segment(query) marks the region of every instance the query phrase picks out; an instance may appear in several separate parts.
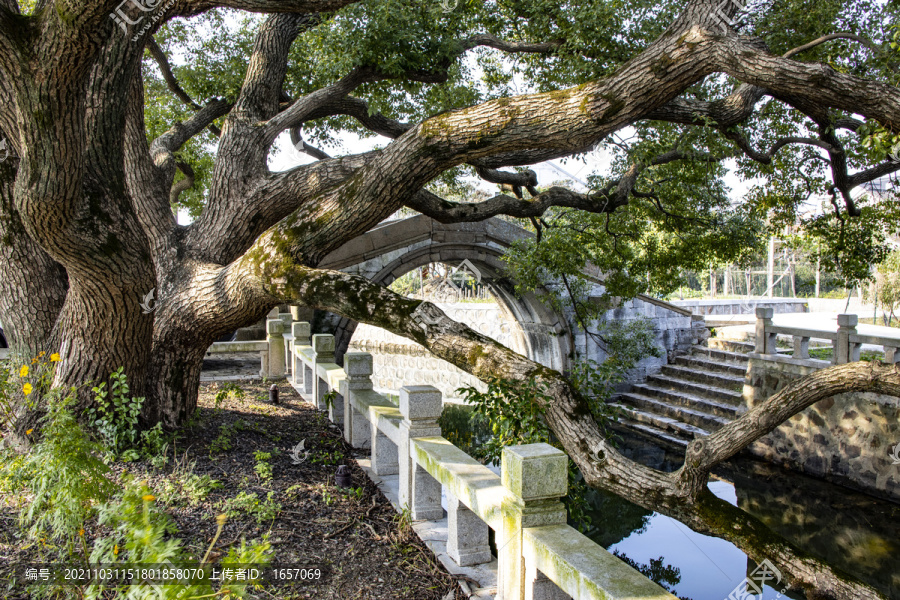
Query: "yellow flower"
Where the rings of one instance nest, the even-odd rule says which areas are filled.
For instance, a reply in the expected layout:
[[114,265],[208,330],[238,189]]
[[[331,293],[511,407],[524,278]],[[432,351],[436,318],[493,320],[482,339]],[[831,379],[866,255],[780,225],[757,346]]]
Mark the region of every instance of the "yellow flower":
[[150,494],[147,494],[143,496],[143,500],[146,502],[151,502],[155,500],[155,496],[154,496]]
[[26,430],[26,435],[29,435],[33,432],[33,428]]
[[42,358],[44,357],[46,353],[45,351],[41,351],[38,356],[38,358]]
[[117,543],[115,546],[114,544],[113,554],[117,556],[119,552],[119,549]]
[[224,526],[227,520],[227,514],[221,514],[216,517],[216,521],[219,526]]
[[33,390],[33,386],[29,383],[26,383],[23,387],[23,391],[26,396],[31,394]]
[[29,368],[27,365],[23,365],[20,370],[18,375],[22,378],[27,377],[29,373]]
[[80,530],[79,528],[79,536],[83,537],[85,535],[85,531],[82,527]]
[[57,353],[53,353],[52,355],[51,353],[50,360],[52,362],[58,362],[62,359],[60,359],[60,355]]
[[31,364],[35,364],[38,363],[39,359],[37,358],[33,358],[31,362]]

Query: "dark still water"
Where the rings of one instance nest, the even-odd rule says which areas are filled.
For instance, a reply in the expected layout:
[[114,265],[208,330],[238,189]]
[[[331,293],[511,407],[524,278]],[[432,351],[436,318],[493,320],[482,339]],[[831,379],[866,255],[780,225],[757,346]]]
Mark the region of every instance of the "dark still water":
[[[857,577],[889,597],[900,599],[900,505],[750,459],[735,459],[721,469],[718,479],[710,482],[709,488],[718,497],[750,513],[800,548],[838,568]],[[725,600],[757,566],[731,542],[697,533],[678,521],[644,509],[611,494],[590,490],[592,529],[587,535],[610,551],[625,557],[648,572],[679,597],[694,600]],[[681,465],[681,457],[633,439],[627,439],[622,449],[633,458],[659,469],[672,470]],[[781,592],[773,579],[764,590],[763,599],[789,598],[802,599],[802,595]],[[733,598],[746,598],[738,593]]]

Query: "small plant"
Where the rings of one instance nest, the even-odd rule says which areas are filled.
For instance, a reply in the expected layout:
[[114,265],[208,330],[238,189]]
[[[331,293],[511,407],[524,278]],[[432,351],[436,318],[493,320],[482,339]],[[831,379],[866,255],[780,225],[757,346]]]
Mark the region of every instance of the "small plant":
[[214,405],[217,410],[226,399],[243,400],[245,393],[241,387],[232,382],[227,382],[221,385],[214,398]]
[[254,470],[262,482],[271,480],[272,476],[272,465],[268,462],[272,457],[271,453],[259,451],[254,451],[254,458],[256,462],[254,466]]
[[360,487],[356,488],[341,489],[341,493],[348,497],[352,501],[357,504],[362,501],[365,494],[364,488]]
[[337,390],[331,390],[323,395],[322,399],[327,409],[332,409],[338,394]]
[[232,449],[232,438],[234,434],[245,429],[245,425],[243,421],[239,419],[232,423],[220,425],[219,434],[210,444],[210,453],[215,454],[222,453]]
[[124,368],[120,367],[110,375],[109,389],[104,381],[91,389],[95,396],[95,405],[87,410],[87,421],[97,433],[108,449],[115,456],[120,456],[126,460],[136,460],[139,456],[135,448],[139,438],[137,424],[144,398],[129,397],[130,390]]
[[328,451],[327,450],[318,453],[311,458],[309,462],[316,463],[321,463],[327,465],[338,465],[344,463],[344,458],[343,454],[340,450]]
[[281,504],[274,501],[275,492],[269,492],[265,500],[261,502],[257,494],[246,492],[241,492],[235,497],[222,501],[219,505],[228,517],[236,517],[246,515],[254,516],[258,524],[268,521],[274,520],[277,516],[281,509]]
[[198,475],[193,472],[196,466],[196,461],[188,462],[188,456],[186,452],[181,459],[176,461],[172,471],[162,484],[160,488],[160,499],[167,504],[177,504],[186,503],[196,505],[203,501],[212,490],[222,487],[221,483],[207,475]]

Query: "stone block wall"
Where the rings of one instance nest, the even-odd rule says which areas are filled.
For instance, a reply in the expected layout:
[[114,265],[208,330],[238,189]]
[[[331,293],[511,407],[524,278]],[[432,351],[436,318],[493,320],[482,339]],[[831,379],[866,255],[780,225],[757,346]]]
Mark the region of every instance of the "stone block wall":
[[[750,447],[752,453],[762,458],[812,475],[831,479],[882,497],[900,501],[900,464],[895,464],[891,456],[891,449],[900,442],[900,398],[869,393],[840,395],[820,402],[796,415]],[[744,389],[744,400],[748,408],[752,408],[800,377],[827,366],[827,362],[750,354],[750,363]]]
[[[663,304],[656,304],[639,297],[632,300],[624,302],[618,307],[607,311],[604,316],[604,321],[617,321],[626,323],[641,319],[649,320],[657,336],[657,345],[661,351],[661,357],[649,357],[642,360],[629,375],[631,381],[642,381],[650,374],[658,372],[669,360],[669,356],[687,351],[692,345],[709,334],[701,322],[692,321],[692,316],[672,309]],[[579,355],[600,363],[607,358],[606,352],[582,331],[578,329],[574,336],[574,346]]]

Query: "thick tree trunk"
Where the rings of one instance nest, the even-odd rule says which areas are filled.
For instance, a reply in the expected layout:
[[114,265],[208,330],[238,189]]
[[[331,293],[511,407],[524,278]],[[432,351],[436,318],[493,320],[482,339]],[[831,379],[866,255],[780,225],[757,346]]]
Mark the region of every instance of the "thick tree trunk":
[[28,236],[14,206],[13,192],[15,173],[14,158],[0,163],[0,275],[0,321],[3,325],[5,336],[13,352],[24,357],[35,356],[42,351],[51,351],[50,336],[65,299],[67,286],[66,271]]

